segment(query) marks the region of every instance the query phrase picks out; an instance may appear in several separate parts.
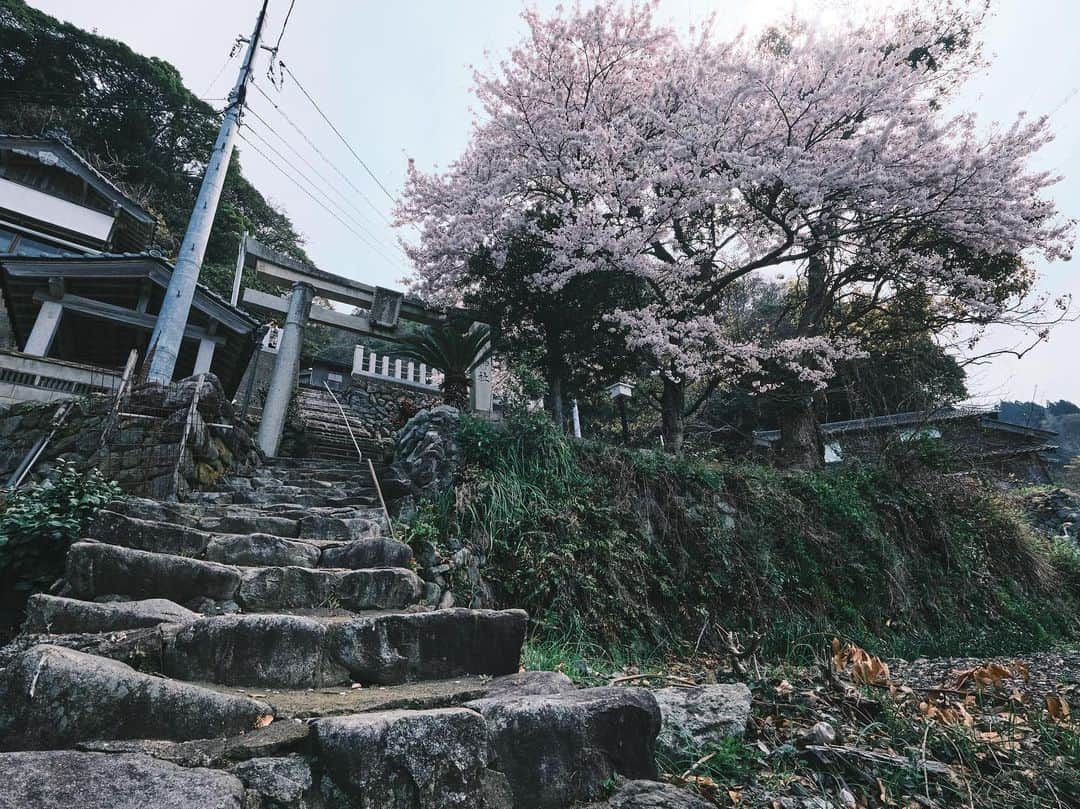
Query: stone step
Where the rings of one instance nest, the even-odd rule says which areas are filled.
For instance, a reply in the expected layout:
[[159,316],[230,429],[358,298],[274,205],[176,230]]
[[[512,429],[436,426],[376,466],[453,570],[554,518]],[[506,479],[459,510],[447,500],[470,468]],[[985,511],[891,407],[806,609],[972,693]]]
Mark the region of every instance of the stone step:
[[[525,671],[503,676],[475,675],[462,675],[449,679],[421,680],[391,685],[357,688],[334,685],[321,688],[266,688],[256,693],[273,708],[276,720],[307,720],[323,717],[391,710],[424,710],[449,707],[459,707],[465,703],[488,697],[536,694],[552,694],[575,690],[576,686],[566,675],[554,672]],[[206,687],[218,689],[225,693],[248,694],[253,689],[242,686],[229,686],[203,682]]]
[[298,475],[274,477],[230,476],[221,480],[219,485],[227,487],[231,490],[277,488],[288,486],[301,491],[318,492],[322,491],[331,492],[345,491],[350,493],[373,492],[374,488],[369,475],[354,473],[349,477],[338,477],[332,481],[316,474],[307,477]]
[[163,739],[180,741],[249,732],[272,717],[272,709],[264,702],[138,672],[123,663],[44,643],[27,650],[0,674],[0,749],[19,750],[70,748],[83,741],[107,739]]
[[521,610],[506,611],[451,609],[434,611],[388,612],[354,616],[316,617],[286,614],[209,616],[184,625],[166,647],[164,662],[166,674],[187,680],[265,687],[314,688],[353,682],[387,685],[423,680],[437,680],[466,675],[506,675],[517,671],[528,618]]
[[227,772],[198,767],[187,767],[141,755],[86,752],[66,750],[0,753],[0,770],[4,779],[3,793],[0,797],[0,809],[144,809],[151,806],[160,809],[194,809],[198,808],[233,809],[255,805],[245,801],[245,787],[240,779]]
[[22,628],[22,633],[39,634],[82,634],[123,631],[157,626],[164,623],[177,624],[189,622],[201,618],[200,614],[185,608],[169,600],[159,598],[131,601],[97,603],[46,594],[35,594],[27,601],[26,618]]
[[325,539],[359,539],[388,533],[385,516],[381,509],[356,506],[345,508],[303,508],[290,504],[273,504],[257,508],[249,504],[233,505],[207,505],[161,502],[139,498],[131,498],[124,501],[115,501],[107,505],[107,510],[133,517],[158,522],[165,522],[209,532],[225,534],[264,533],[286,538]]
[[103,509],[95,517],[88,530],[89,538],[102,542],[134,549],[242,566],[279,566],[330,567],[354,569],[385,567],[409,567],[412,562],[411,550],[405,544],[380,536],[350,537],[361,529],[340,518],[305,517],[304,529],[319,537],[290,538],[260,532],[239,534],[204,531],[172,523],[141,519]]
[[616,774],[631,779],[657,779],[655,740],[661,726],[661,711],[651,693],[645,688],[602,687],[539,695],[491,697],[464,704],[484,717],[488,734],[489,766],[504,775],[513,797],[514,809],[558,809],[605,796]]
[[68,553],[65,580],[68,595],[85,600],[117,595],[139,599],[161,597],[186,605],[200,605],[205,601],[234,603],[247,612],[263,612],[295,608],[339,607],[347,610],[400,609],[416,602],[422,590],[421,580],[412,571],[400,568],[354,570],[287,566],[242,567],[88,541],[74,543]]

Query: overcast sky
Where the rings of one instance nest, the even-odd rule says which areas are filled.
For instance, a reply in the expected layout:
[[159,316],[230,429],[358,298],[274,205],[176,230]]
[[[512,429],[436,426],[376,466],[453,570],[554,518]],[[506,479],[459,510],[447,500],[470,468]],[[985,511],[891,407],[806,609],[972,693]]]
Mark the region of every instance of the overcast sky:
[[[401,189],[408,156],[424,168],[448,164],[465,146],[473,117],[471,65],[482,65],[517,41],[523,32],[519,0],[297,0],[279,54],[382,184],[394,195]],[[305,239],[309,254],[322,269],[372,283],[396,287],[409,270],[388,222],[392,202],[288,78],[279,92],[259,69],[257,82],[280,108],[280,113],[257,91],[250,94],[252,108],[273,131],[251,114],[248,137],[272,162],[239,142],[245,173],[263,193],[287,212]],[[1017,113],[1052,114],[1057,140],[1041,154],[1038,165],[1066,176],[1054,194],[1065,216],[1080,218],[1080,101],[1075,97],[1080,81],[1080,52],[1074,40],[1080,27],[1080,3],[1075,0],[994,0],[995,13],[984,35],[994,65],[968,89],[963,102],[986,122],[1012,120]],[[226,61],[235,36],[251,32],[261,0],[186,0],[182,3],[147,3],[134,0],[30,0],[32,5],[79,26],[125,42],[140,53],[169,61],[179,69],[188,88],[205,99],[226,97],[241,57]],[[969,374],[969,386],[979,404],[1002,398],[1080,400],[1080,322],[1060,325],[1049,341],[1020,361],[1001,359]],[[811,3],[774,0],[661,0],[661,14],[681,27],[716,11],[719,33],[758,28],[798,7],[805,16]],[[1043,287],[1055,294],[1080,292],[1074,262],[1044,267]],[[275,41],[290,0],[270,0],[269,41]],[[999,347],[1019,343],[1019,337],[1001,333],[992,340]],[[308,137],[330,162],[316,154],[282,112]],[[280,169],[300,180],[311,196],[302,192]],[[303,153],[307,166],[274,132]],[[826,26],[842,10],[818,16]],[[555,7],[556,0],[540,0],[540,9]],[[307,185],[297,174],[307,175],[318,187]],[[273,145],[285,158],[277,156],[259,138]],[[336,212],[337,219],[311,198]]]

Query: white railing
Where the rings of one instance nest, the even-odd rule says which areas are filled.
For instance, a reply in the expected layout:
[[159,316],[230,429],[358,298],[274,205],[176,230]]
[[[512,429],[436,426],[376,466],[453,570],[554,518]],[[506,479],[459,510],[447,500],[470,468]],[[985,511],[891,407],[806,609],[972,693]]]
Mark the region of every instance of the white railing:
[[357,344],[354,350],[353,375],[385,380],[435,391],[440,389],[443,379],[442,373],[421,363],[416,363],[412,360],[386,355],[380,355]]

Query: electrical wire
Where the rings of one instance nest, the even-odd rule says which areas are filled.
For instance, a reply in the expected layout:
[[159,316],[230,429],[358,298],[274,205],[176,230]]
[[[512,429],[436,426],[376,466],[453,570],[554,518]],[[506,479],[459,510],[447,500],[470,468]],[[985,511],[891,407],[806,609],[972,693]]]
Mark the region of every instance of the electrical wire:
[[283,37],[291,16],[296,0],[292,0],[286,15],[276,43],[272,51],[275,56],[279,49]]
[[396,202],[395,198],[374,172],[349,143],[339,130],[327,116],[311,95],[291,70],[283,61],[281,67],[297,85],[301,91],[327,124],[334,132],[391,202]]
[[364,200],[371,209],[380,216],[386,224],[392,227],[393,224],[364,191],[360,188],[316,145],[302,128],[292,120],[284,110],[258,84],[253,82],[251,86],[273,106],[278,113],[333,170]]
[[[387,246],[380,242],[377,235],[373,232],[362,222],[347,211],[323,189],[321,185],[313,180],[291,161],[285,155],[249,124],[244,124],[248,132],[259,140],[261,144],[272,152],[287,166],[325,198],[327,202],[359,228],[374,242],[373,249]],[[325,178],[318,176],[325,182]]]
[[[367,245],[372,246],[362,234],[349,225],[349,223],[316,197],[278,164],[261,150],[250,140],[244,134],[241,130],[236,134],[269,164],[285,177],[299,190],[307,196],[358,238]],[[397,269],[402,267],[374,248],[377,254],[391,266]]]
[[[277,138],[322,181],[323,185],[331,189],[361,217],[368,216],[349,197],[344,191],[311,163],[303,153],[293,145],[255,110],[248,104],[244,110],[253,116],[264,127]],[[366,232],[382,246],[393,251],[400,250],[400,246],[390,244],[383,240],[363,223],[358,221],[357,224],[364,228]],[[273,150],[283,159],[287,159],[276,150],[248,121],[245,125],[253,135],[257,136],[267,147]],[[368,220],[367,224],[376,224]]]

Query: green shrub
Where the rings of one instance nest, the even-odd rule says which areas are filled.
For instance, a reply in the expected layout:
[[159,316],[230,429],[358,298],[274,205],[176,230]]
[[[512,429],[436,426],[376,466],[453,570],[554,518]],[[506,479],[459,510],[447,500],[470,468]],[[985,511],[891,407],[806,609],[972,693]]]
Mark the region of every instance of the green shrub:
[[53,482],[9,494],[0,511],[0,582],[8,594],[14,593],[23,600],[30,594],[46,589],[63,574],[65,556],[71,543],[82,536],[92,515],[106,503],[124,495],[117,484],[105,480],[96,469],[83,475],[73,464],[61,463]]
[[502,604],[530,611],[534,641],[569,638],[615,650],[622,659],[646,659],[689,648],[721,648],[721,628],[766,633],[766,651],[808,657],[839,633],[876,653],[899,655],[1014,652],[1077,635],[1076,608],[1080,601],[1080,578],[1069,557],[1037,538],[1001,495],[971,478],[856,464],[820,472],[785,472],[758,465],[670,455],[569,441],[541,416],[517,415],[501,428],[465,418],[460,432],[464,461],[453,491],[424,506],[410,531],[438,544],[441,537],[463,537],[488,556],[486,572]]

